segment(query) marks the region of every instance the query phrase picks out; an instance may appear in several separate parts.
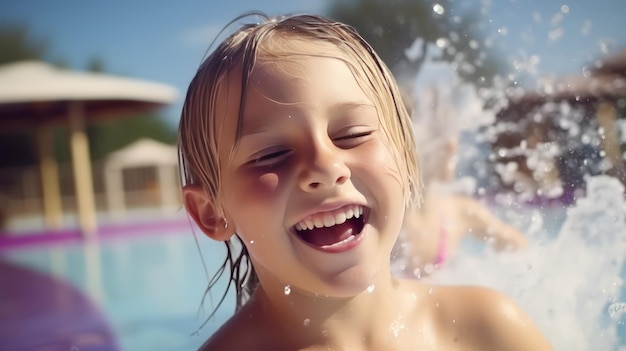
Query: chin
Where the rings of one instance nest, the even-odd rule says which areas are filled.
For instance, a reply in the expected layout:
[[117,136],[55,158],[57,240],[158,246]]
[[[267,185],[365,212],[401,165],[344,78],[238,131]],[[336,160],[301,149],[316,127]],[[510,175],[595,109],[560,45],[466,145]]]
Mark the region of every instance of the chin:
[[327,290],[323,295],[331,297],[342,298],[349,298],[354,297],[370,289],[377,281],[376,277],[378,274],[379,267],[364,267],[352,267],[335,275],[327,282],[325,291]]

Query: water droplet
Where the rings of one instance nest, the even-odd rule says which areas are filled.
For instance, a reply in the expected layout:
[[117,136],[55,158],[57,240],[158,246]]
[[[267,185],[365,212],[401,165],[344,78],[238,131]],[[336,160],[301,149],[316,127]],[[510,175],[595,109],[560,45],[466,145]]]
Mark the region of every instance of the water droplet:
[[369,285],[367,289],[368,294],[369,293],[372,293],[375,289],[375,287],[372,283],[372,285]]
[[250,244],[254,244],[255,241],[254,240],[250,240],[249,244],[250,242]]
[[433,5],[433,11],[438,15],[443,15],[445,11],[444,7],[438,3]]
[[619,302],[617,303],[613,303],[608,307],[608,311],[611,318],[616,320],[622,318],[620,317],[626,313],[626,303],[624,302]]
[[306,318],[308,319],[305,319],[303,324],[305,325],[303,326],[308,326],[310,323],[310,319]]
[[447,47],[449,43],[448,39],[444,38],[438,38],[435,43],[439,48],[443,48]]
[[426,264],[423,268],[424,272],[426,272],[428,274],[432,274],[435,270],[436,266],[430,263],[428,264]]
[[284,288],[284,293],[285,295],[289,295],[291,292],[291,290],[290,285],[286,285]]

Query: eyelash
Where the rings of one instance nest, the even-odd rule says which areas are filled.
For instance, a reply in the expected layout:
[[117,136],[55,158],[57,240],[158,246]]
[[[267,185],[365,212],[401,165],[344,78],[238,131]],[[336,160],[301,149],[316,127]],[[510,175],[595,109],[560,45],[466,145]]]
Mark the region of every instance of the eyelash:
[[364,131],[366,132],[351,133],[347,135],[333,139],[336,141],[346,140],[359,138],[371,135],[374,132],[372,131]]
[[249,164],[256,166],[260,166],[259,164],[267,161],[271,161],[281,157],[288,153],[290,151],[286,150],[279,150],[281,151],[277,151],[266,154],[263,155],[250,161]]
[[[278,151],[272,152],[253,159],[248,162],[250,165],[257,166],[262,166],[273,165],[279,162],[275,160],[284,156],[290,152],[289,150],[280,150]],[[361,138],[371,135],[374,132],[370,130],[362,132],[355,133],[351,133],[344,136],[338,137],[333,139],[334,142],[343,142]],[[265,162],[268,164],[261,164]]]

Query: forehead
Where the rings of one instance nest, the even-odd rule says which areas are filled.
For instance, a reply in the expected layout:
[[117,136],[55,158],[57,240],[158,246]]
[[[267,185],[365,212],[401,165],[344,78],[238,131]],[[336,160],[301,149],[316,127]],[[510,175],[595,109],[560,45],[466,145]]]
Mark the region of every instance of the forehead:
[[[255,125],[247,126],[267,107],[279,113],[288,113],[287,106],[296,105],[303,108],[311,108],[307,104],[325,105],[321,101],[332,98],[344,100],[355,105],[362,104],[373,105],[380,112],[380,102],[374,89],[366,78],[364,63],[331,43],[318,40],[304,40],[298,37],[285,37],[278,34],[276,38],[272,37],[264,42],[259,47],[253,67],[236,67],[226,75],[220,84],[216,115],[219,130],[234,138],[227,142],[236,147],[244,127],[248,129]],[[242,100],[242,73],[252,69],[247,79]]]
[[[287,81],[295,82],[299,80],[308,79],[312,77],[304,77],[309,69],[307,61],[314,58],[326,58],[335,61],[334,66],[341,65],[343,70],[349,70],[348,65],[352,67],[356,66],[345,53],[332,44],[318,40],[306,41],[297,37],[286,37],[276,34],[259,46],[254,62],[254,67],[244,67],[240,64],[230,69],[218,83],[218,87],[220,98],[217,100],[221,102],[228,101],[227,108],[229,110],[238,105],[242,96],[242,84],[246,84],[244,95],[250,94],[250,88],[267,89],[278,83],[283,83]],[[248,76],[244,77],[243,72],[251,72]],[[354,76],[350,76],[350,80],[355,80]]]
[[[258,102],[259,95],[270,102],[287,104],[304,103],[319,100],[321,97],[343,99],[355,98],[364,94],[363,90],[355,75],[354,71],[343,58],[330,55],[297,54],[269,60],[259,60],[248,80],[246,95],[246,105],[253,102]],[[328,92],[334,92],[334,96]]]
[[247,89],[242,124],[243,135],[263,127],[265,123],[295,116],[334,116],[355,108],[367,106],[373,108],[374,104],[363,90],[346,64],[343,60],[331,57],[307,56],[300,56],[284,61],[272,61],[259,64],[251,74]]

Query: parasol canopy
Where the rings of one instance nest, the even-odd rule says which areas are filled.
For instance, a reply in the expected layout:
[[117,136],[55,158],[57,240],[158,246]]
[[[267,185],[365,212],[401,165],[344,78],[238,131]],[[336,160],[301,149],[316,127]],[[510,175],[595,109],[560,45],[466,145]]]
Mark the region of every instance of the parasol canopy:
[[154,110],[168,105],[176,100],[177,92],[173,87],[160,83],[99,73],[82,72],[59,68],[43,62],[35,61],[25,61],[0,66],[0,128],[5,130],[12,127],[35,127],[37,134],[45,218],[49,230],[60,226],[61,206],[57,168],[52,151],[53,145],[50,127],[55,123],[64,123],[68,125],[76,192],[78,215],[81,229],[86,235],[96,232],[95,205],[89,151],[89,144],[84,130],[86,119],[117,117]]
[[123,114],[140,112],[168,105],[176,99],[177,93],[174,88],[164,84],[142,80],[97,73],[73,71],[59,68],[40,61],[24,61],[0,66],[0,123],[28,124],[58,120],[67,118],[68,103],[72,101],[82,101],[84,114],[87,118],[119,116]]

